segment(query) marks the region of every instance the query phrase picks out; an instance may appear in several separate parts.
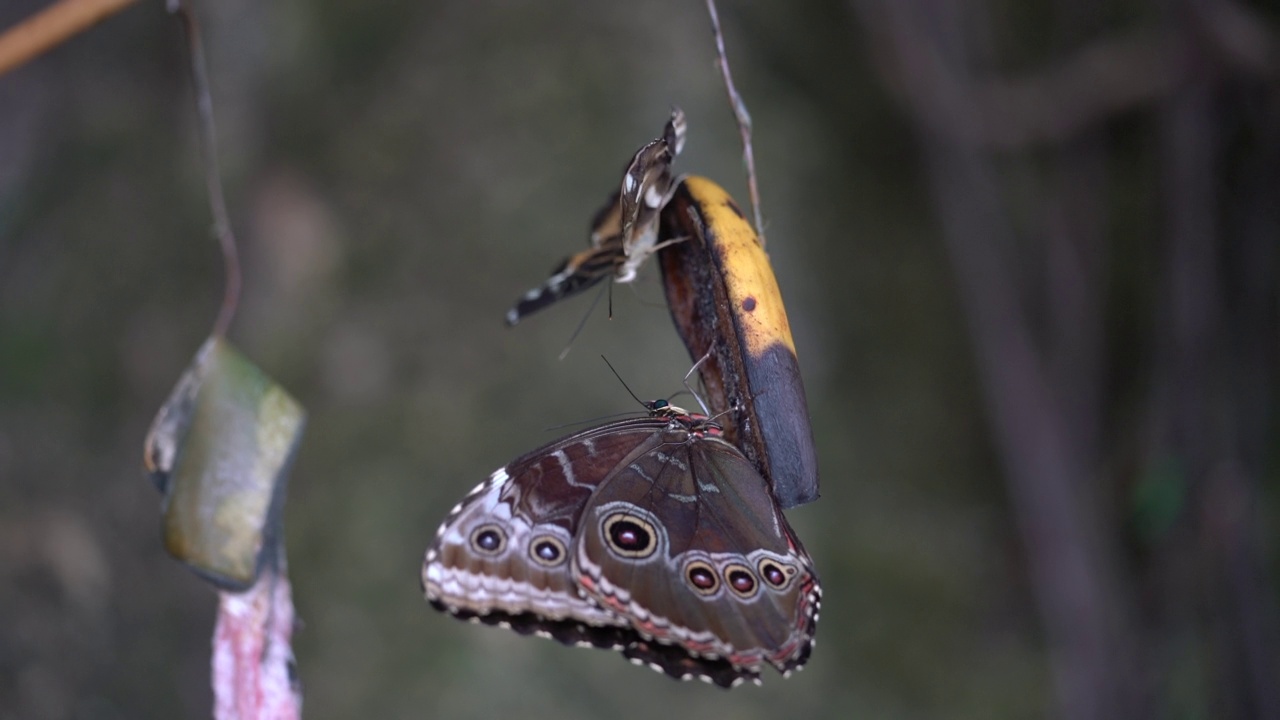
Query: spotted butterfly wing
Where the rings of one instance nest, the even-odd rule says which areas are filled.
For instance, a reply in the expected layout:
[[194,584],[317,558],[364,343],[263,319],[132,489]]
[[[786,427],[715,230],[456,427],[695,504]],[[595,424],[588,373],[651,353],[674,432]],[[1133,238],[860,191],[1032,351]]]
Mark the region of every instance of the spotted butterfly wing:
[[673,195],[679,180],[671,171],[671,164],[683,148],[687,127],[683,111],[674,107],[662,136],[648,143],[636,152],[624,172],[620,190],[614,192],[593,219],[590,235],[590,247],[563,260],[542,285],[529,291],[506,313],[507,325],[515,325],[523,318],[562,299],[579,293],[608,278],[624,283],[633,281],[640,266],[656,250],[661,210]]
[[633,628],[656,641],[677,644],[698,656],[722,657],[737,667],[757,668],[766,662],[785,673],[806,661],[816,603],[816,580],[805,556],[763,481],[745,482],[760,476],[738,449],[714,436],[684,439],[688,428],[678,425],[658,432],[663,441],[652,451],[638,457],[595,492],[586,506],[575,559],[579,582],[599,605],[631,618]]
[[512,462],[474,490],[445,519],[426,555],[423,571],[424,592],[433,606],[463,618],[550,637],[567,644],[614,648],[633,660],[679,678],[700,677],[727,688],[747,679],[758,681],[760,668],[767,664],[787,674],[807,661],[817,618],[820,592],[812,564],[762,479],[742,454],[721,438],[715,424],[672,408],[646,417],[615,422],[566,437]]
[[594,627],[626,625],[619,616],[581,597],[568,560],[583,508],[599,480],[639,445],[649,439],[653,431],[647,418],[611,424],[574,434],[524,456],[499,469],[455,506],[446,518],[426,554],[423,578],[427,598],[438,608],[491,623],[509,623],[518,627],[533,622],[567,620]]

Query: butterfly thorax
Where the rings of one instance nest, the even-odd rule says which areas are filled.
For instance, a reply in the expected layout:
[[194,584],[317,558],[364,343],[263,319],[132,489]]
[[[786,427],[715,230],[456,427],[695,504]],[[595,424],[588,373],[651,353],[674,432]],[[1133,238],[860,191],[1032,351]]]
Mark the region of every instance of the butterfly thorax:
[[721,437],[723,433],[722,427],[704,414],[690,412],[683,408],[672,405],[665,399],[657,399],[644,403],[651,417],[667,419],[678,424],[691,436],[695,438],[714,437]]

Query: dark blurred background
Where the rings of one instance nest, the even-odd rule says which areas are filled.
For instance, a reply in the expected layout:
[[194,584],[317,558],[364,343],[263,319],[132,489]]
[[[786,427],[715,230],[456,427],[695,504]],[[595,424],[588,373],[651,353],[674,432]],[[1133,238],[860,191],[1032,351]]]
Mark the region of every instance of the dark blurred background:
[[[644,3],[231,0],[201,4],[231,213],[242,245],[247,287],[232,339],[307,405],[311,419],[291,480],[286,539],[301,629],[294,637],[308,717],[643,718],[666,717],[1243,718],[1280,716],[1276,599],[1278,262],[1280,235],[1280,16],[1275,3],[875,0],[721,4],[735,78],[752,112],[770,255],[786,299],[809,395],[823,481],[823,500],[788,513],[816,561],[825,586],[818,647],[803,674],[731,692],[673,681],[608,655],[458,623],[429,609],[419,593],[420,556],[448,508],[496,467],[558,434],[545,428],[635,407],[598,357],[605,353],[642,398],[673,394],[691,363],[665,312],[656,267],[614,292],[613,321],[597,310],[563,362],[556,358],[591,301],[579,297],[508,330],[503,311],[586,238],[587,223],[636,147],[657,135],[673,103],[687,111],[691,136],[677,168],[713,178],[746,203],[738,135],[719,81],[704,4],[691,0]],[[184,46],[176,22],[154,1],[134,7],[0,80],[0,719],[209,717],[208,663],[215,594],[161,550],[157,496],[141,472],[142,440],[151,417],[208,331],[220,300],[223,269],[210,230]],[[4,0],[0,28],[44,3]]]

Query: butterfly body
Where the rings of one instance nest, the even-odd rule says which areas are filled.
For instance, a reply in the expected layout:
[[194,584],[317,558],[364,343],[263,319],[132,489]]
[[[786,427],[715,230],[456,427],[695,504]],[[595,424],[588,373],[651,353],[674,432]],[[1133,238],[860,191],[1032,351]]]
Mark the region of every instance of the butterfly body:
[[553,638],[567,644],[611,648],[675,677],[702,677],[725,687],[757,676],[766,664],[786,673],[807,661],[821,596],[813,566],[760,476],[738,450],[721,438],[719,425],[670,406],[652,409],[650,416],[614,422],[565,437],[506,465],[469,494],[447,517],[427,553],[423,571],[423,589],[434,606],[462,617]]

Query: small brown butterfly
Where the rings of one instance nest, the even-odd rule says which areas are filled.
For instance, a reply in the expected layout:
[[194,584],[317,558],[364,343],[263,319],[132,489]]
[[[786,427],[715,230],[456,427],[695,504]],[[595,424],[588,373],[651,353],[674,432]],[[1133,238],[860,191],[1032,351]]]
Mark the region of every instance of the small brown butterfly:
[[657,250],[660,213],[673,194],[680,179],[671,172],[671,164],[683,148],[687,127],[684,114],[679,108],[674,108],[662,136],[646,144],[635,154],[625,170],[620,190],[614,192],[607,203],[594,217],[590,235],[591,247],[565,259],[542,285],[526,293],[506,315],[507,325],[514,325],[526,316],[560,300],[581,292],[608,278],[625,283],[633,281],[639,268],[649,256]]

